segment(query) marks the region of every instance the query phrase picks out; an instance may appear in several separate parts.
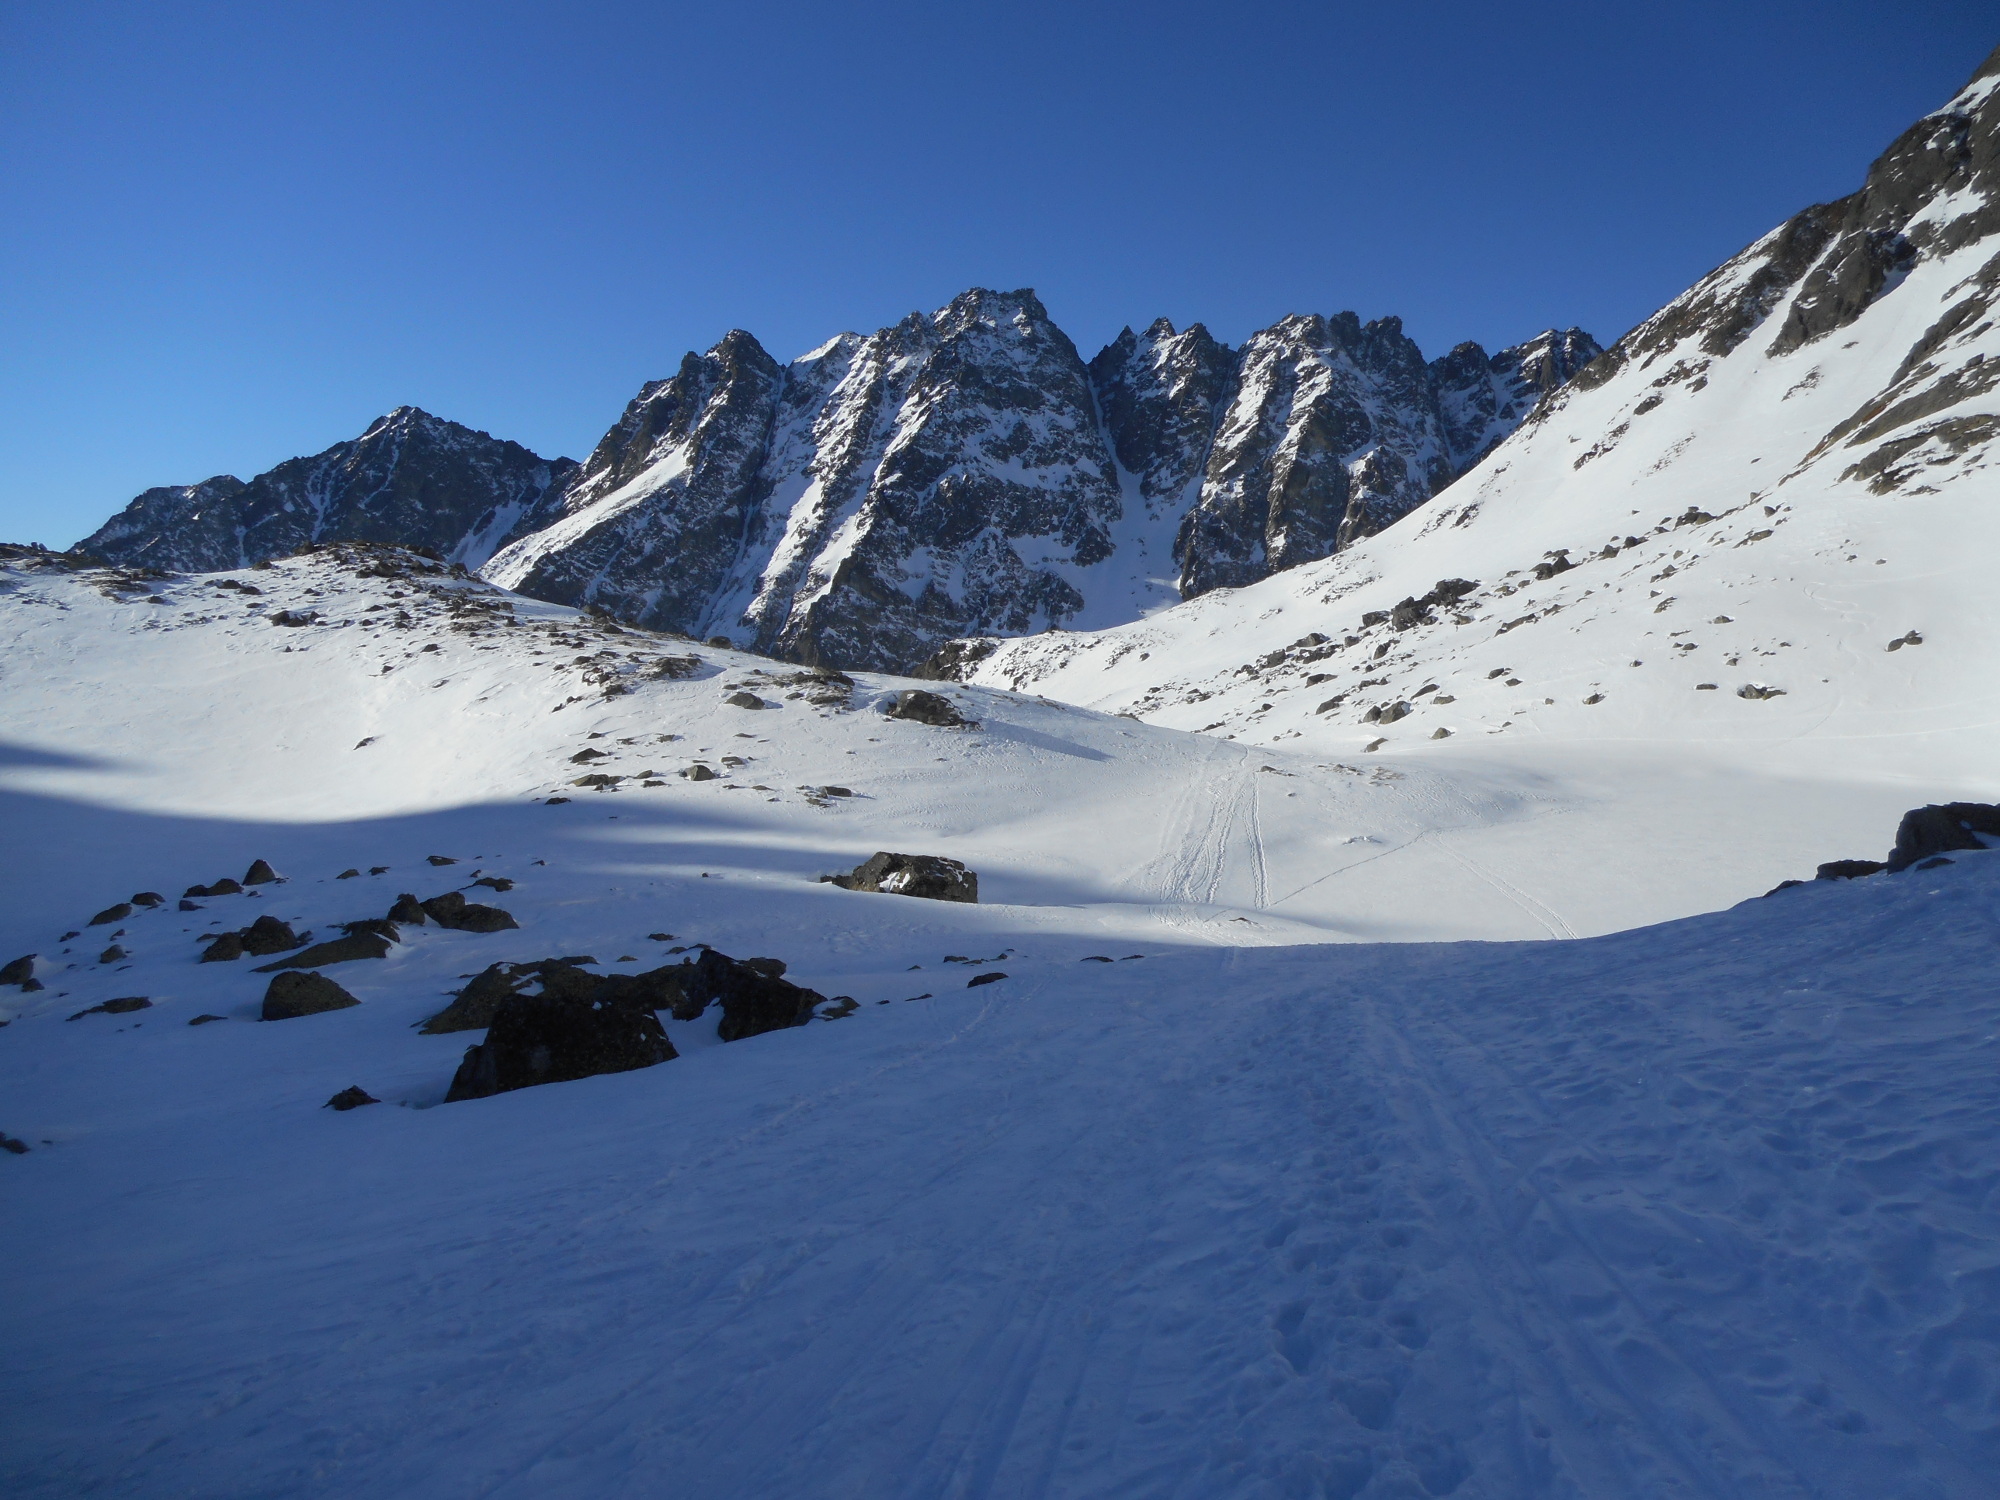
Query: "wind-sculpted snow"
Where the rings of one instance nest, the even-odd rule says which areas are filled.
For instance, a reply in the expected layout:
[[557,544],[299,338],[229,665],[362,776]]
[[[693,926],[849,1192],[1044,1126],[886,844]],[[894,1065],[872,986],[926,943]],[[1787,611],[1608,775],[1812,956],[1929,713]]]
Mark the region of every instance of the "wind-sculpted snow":
[[242,567],[325,541],[378,542],[429,550],[450,561],[477,568],[509,541],[547,525],[558,513],[555,503],[578,467],[569,459],[545,460],[517,445],[404,406],[380,419],[358,438],[312,457],[289,460],[246,484],[225,475],[194,485],[147,490],[74,550],[123,565],[202,571]]

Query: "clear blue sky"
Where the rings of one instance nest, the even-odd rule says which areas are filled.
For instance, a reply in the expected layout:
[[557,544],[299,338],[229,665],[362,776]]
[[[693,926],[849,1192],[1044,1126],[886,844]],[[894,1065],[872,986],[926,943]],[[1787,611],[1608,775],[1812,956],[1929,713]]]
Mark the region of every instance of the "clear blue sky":
[[1845,194],[1897,130],[1947,97],[2000,38],[1992,0],[1506,4],[1467,0],[1388,4],[980,3],[452,3],[10,0],[0,18],[0,539],[69,544],[147,485],[253,472],[359,432],[377,414],[405,402],[553,453],[582,457],[638,386],[738,325],[788,359],[844,328],[871,330],[973,285],[1033,286],[1087,357],[1125,323],[1202,321],[1230,342],[1291,311],[1396,313],[1429,354],[1469,337],[1496,348],[1550,325],[1581,324],[1606,342],[1806,202]]

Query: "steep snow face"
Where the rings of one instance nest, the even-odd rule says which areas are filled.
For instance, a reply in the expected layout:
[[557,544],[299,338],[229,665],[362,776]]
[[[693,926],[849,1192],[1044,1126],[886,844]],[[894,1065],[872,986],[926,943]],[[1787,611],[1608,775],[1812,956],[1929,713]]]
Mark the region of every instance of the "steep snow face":
[[1990,667],[2000,647],[1987,564],[2000,536],[1993,498],[2000,452],[2000,175],[2000,60],[1955,99],[1899,138],[1852,199],[1807,210],[1705,278],[1546,401],[1531,421],[1422,511],[1335,557],[1111,631],[1000,643],[970,669],[972,679],[1251,740],[1346,754],[1378,742],[1397,765],[1471,763],[1567,751],[1614,758],[1636,744],[1681,745],[1690,760],[1991,792],[2000,691]]
[[291,459],[246,484],[226,475],[192,486],[148,489],[74,550],[122,564],[193,572],[241,567],[327,540],[367,541],[430,549],[447,560],[477,568],[509,541],[547,525],[558,513],[555,502],[577,468],[571,459],[544,460],[523,447],[404,406],[376,421],[359,437],[308,458]]
[[[974,686],[942,688],[981,729],[940,729],[880,715],[892,678],[854,682],[610,624],[385,549],[332,548],[256,570],[175,578],[0,554],[0,686],[11,711],[0,801],[15,858],[0,862],[0,961],[35,952],[40,991],[0,987],[1,1160],[0,1489],[10,1496],[431,1495],[696,1495],[1314,1495],[1982,1497],[1995,1470],[1994,1147],[1998,850],[1956,853],[1950,866],[1800,888],[1703,917],[1570,943],[1354,943],[1353,938],[1524,937],[1709,908],[1830,855],[1881,853],[1900,807],[1773,777],[1724,804],[1710,776],[1659,817],[1546,756],[1533,776],[1411,759],[1400,769],[1225,742]],[[596,972],[653,969],[696,944],[776,959],[833,1002],[800,1028],[723,1044],[713,1014],[665,1022],[680,1057],[637,1071],[442,1104],[469,1036],[417,1029],[488,963],[590,954]],[[326,966],[354,1007],[261,1025],[259,960],[202,963],[203,937],[268,915],[324,938],[409,892],[498,903],[521,925],[492,934],[405,925],[384,957]],[[880,848],[963,857],[983,877],[977,906],[847,892],[816,880]],[[286,879],[179,907],[174,893],[258,858]],[[1593,891],[1554,896],[1547,871],[1583,847]],[[381,1103],[343,1114],[322,1105],[356,1084]],[[1794,826],[1785,848],[1757,821],[1776,805]],[[89,923],[140,890],[168,899]]]

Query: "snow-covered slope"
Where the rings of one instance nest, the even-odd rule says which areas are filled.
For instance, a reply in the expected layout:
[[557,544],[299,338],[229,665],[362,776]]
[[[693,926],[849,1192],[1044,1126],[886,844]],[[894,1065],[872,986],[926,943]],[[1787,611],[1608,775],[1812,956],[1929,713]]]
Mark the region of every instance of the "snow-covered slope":
[[1899,138],[1853,198],[1808,210],[1735,258],[1615,346],[1478,467],[1414,516],[1334,557],[1098,635],[1058,634],[962,650],[973,680],[1320,754],[1356,754],[1377,741],[1398,768],[1677,760],[1687,770],[1886,782],[1926,795],[1995,792],[2000,620],[1991,607],[1990,557],[2000,542],[2000,391],[2000,54],[1955,100]]
[[[1298,945],[1338,938],[1546,933],[1513,876],[1617,823],[1556,778],[1358,769],[972,687],[947,689],[981,729],[937,729],[875,712],[894,679],[842,682],[516,598],[403,553],[334,548],[258,570],[165,580],[17,558],[0,577],[0,687],[10,705],[0,945],[40,953],[41,991],[0,990],[0,1129],[29,1149],[0,1156],[0,1485],[9,1495],[735,1495],[1983,1496],[1998,1460],[1991,1250],[2000,1222],[1985,1183],[1996,1114],[1992,852],[1927,871],[1791,890],[1715,915],[1576,943]],[[667,1023],[681,1057],[657,1067],[439,1107],[466,1037],[413,1030],[486,963],[572,954],[630,972],[696,942],[785,960],[798,981],[857,1002],[842,1018],[718,1046],[712,1019]],[[266,913],[319,932],[481,878],[521,926],[490,934],[407,927],[387,958],[329,968],[360,1005],[280,1024],[254,1022],[265,976],[198,958],[198,937]],[[1594,855],[1619,916],[1721,905],[1773,856],[1741,824],[1645,843],[1629,819]],[[978,906],[851,893],[816,881],[878,847],[963,857],[983,878]],[[1789,865],[1885,847],[1894,817],[1772,787],[1799,826]],[[177,908],[175,894],[261,858],[288,879]],[[145,888],[168,900],[89,927],[89,915]],[[320,1106],[353,1084],[384,1102],[343,1115]]]

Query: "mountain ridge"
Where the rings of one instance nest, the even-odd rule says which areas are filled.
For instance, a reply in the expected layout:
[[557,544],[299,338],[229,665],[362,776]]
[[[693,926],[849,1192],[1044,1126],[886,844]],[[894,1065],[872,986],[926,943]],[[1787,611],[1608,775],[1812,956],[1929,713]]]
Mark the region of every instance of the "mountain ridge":
[[[731,641],[770,656],[829,666],[910,669],[957,635],[1103,627],[1327,554],[1398,519],[1471,464],[1598,351],[1588,334],[1551,331],[1492,356],[1470,343],[1428,362],[1397,320],[1299,314],[1253,336],[1240,351],[1158,319],[1142,340],[1127,329],[1087,364],[1032,291],[970,290],[934,314],[915,313],[871,335],[843,333],[785,365],[741,328],[641,389],[583,463],[548,459],[409,407],[387,414],[356,439],[256,477],[149,490],[75,549],[116,563],[197,570],[246,565],[320,541],[363,540],[416,545],[550,602],[587,605],[634,624]],[[408,435],[416,473],[397,469]],[[1192,388],[1169,367],[1193,359]]]

